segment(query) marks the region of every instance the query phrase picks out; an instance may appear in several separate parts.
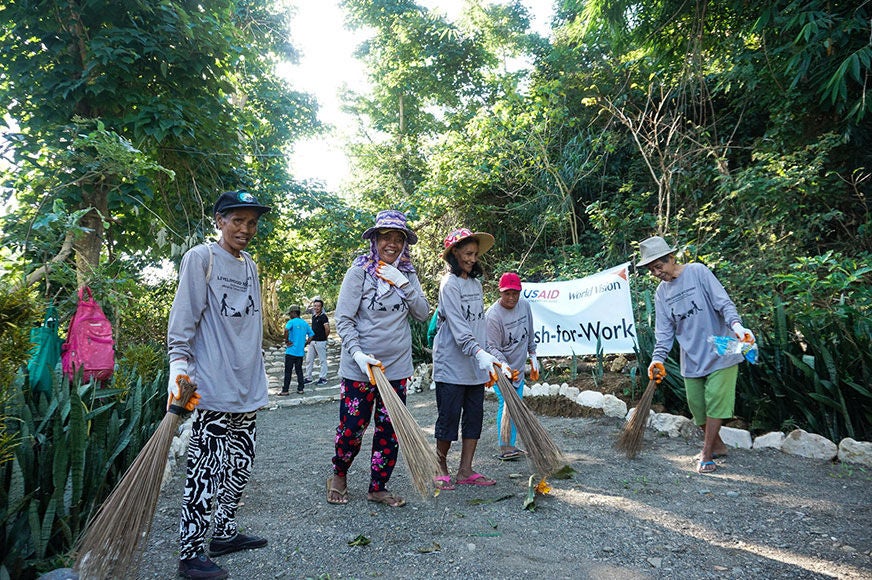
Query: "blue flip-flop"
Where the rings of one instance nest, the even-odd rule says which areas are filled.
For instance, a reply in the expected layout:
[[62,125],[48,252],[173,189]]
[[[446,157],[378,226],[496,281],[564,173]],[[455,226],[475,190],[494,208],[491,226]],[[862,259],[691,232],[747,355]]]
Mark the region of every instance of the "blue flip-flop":
[[702,474],[711,473],[715,471],[717,467],[714,461],[700,461],[697,469],[697,473]]

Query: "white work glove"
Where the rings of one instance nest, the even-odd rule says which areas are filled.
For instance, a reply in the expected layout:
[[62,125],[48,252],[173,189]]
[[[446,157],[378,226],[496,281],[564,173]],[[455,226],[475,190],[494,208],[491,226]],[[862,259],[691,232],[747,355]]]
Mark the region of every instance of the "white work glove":
[[480,368],[488,372],[493,380],[496,381],[496,377],[494,365],[498,365],[502,373],[507,379],[512,380],[512,370],[507,363],[502,362],[484,349],[481,349],[474,355]]
[[540,370],[537,358],[535,354],[530,354],[529,356],[531,368],[530,373],[530,377],[531,381],[538,381],[540,374]]
[[752,332],[744,327],[738,322],[736,322],[731,327],[736,336],[740,341],[745,342],[752,344],[755,342],[755,338]]
[[371,384],[376,384],[371,368],[371,366],[379,366],[384,372],[384,367],[380,361],[362,351],[358,351],[353,354],[353,358],[363,373],[369,376]]
[[188,375],[188,367],[187,360],[183,359],[177,359],[170,362],[169,368],[167,389],[168,397],[168,404],[174,398],[179,398],[180,389],[177,384],[176,380],[179,375]]
[[379,264],[376,273],[378,276],[393,286],[402,287],[408,284],[409,282],[408,278],[394,266],[383,261],[379,261]]

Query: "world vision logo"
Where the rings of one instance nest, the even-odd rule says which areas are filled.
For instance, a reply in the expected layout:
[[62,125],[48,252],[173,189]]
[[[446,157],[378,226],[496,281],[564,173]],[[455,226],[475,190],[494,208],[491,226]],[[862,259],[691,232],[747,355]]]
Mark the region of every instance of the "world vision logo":
[[623,289],[624,284],[628,283],[628,273],[627,268],[624,268],[615,274],[622,280],[615,280],[611,282],[597,285],[590,286],[580,291],[573,292],[569,292],[568,297],[569,300],[580,300],[588,298],[595,295],[621,290]]

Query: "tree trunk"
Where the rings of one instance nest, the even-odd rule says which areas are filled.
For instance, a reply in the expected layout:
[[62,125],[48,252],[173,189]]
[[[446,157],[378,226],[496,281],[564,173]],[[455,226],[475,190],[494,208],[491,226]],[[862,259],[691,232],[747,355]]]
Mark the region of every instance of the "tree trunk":
[[279,281],[269,277],[264,277],[261,282],[261,289],[262,293],[261,300],[261,312],[263,317],[264,335],[264,343],[280,343],[283,336],[283,319],[278,302],[277,289]]
[[83,186],[82,208],[93,208],[81,218],[80,225],[88,230],[74,241],[73,246],[76,256],[77,283],[80,287],[88,283],[99,264],[104,237],[104,217],[108,217],[108,194],[106,188],[98,184],[89,189]]

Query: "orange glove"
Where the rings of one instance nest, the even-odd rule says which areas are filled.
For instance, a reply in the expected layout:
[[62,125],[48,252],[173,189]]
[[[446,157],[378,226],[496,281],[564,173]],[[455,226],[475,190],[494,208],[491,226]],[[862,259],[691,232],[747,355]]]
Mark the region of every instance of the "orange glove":
[[529,356],[531,367],[530,374],[530,378],[532,382],[538,381],[540,376],[538,360],[535,354]]
[[658,385],[667,375],[664,364],[658,361],[652,361],[648,368],[648,375],[649,379],[655,380]]
[[[181,397],[181,381],[183,380],[190,383],[190,376],[183,374],[177,375],[175,380],[176,386],[175,392],[171,392],[168,397],[167,406],[167,410],[169,411],[173,405],[178,405]],[[198,405],[201,397],[196,391],[194,391],[184,406],[184,410],[190,412]]]

